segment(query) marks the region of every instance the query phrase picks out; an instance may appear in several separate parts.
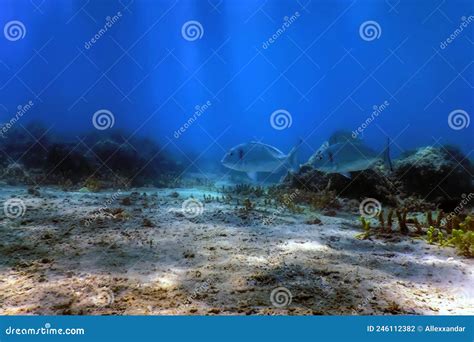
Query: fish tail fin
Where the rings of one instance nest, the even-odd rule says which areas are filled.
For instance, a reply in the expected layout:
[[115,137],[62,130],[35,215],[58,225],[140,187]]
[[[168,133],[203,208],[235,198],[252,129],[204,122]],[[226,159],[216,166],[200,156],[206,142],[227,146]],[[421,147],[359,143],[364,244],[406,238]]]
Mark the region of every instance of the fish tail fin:
[[390,171],[393,171],[393,165],[390,156],[390,138],[387,138],[387,143],[383,154],[384,164]]
[[295,145],[289,153],[287,159],[287,164],[289,165],[289,169],[293,172],[295,172],[297,171],[299,167],[298,163],[297,154],[299,148],[302,144],[303,140],[300,138],[296,146]]

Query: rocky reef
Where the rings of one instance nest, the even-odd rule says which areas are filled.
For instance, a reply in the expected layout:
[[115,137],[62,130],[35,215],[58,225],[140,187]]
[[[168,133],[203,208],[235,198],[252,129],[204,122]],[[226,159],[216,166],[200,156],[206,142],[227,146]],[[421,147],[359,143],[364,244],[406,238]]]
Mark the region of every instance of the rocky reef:
[[179,174],[180,168],[179,164],[175,161],[152,140],[140,137],[127,138],[126,132],[114,131],[110,132],[90,133],[80,139],[64,138],[54,134],[38,124],[32,123],[25,128],[12,129],[0,142],[0,151],[3,157],[0,163],[0,179],[10,185],[19,185],[23,184],[32,185],[40,184],[45,185],[58,185],[66,189],[73,187],[85,187],[91,190],[96,190],[102,187],[115,187],[151,185],[159,187],[166,185]]
[[359,172],[354,172],[350,179],[339,174],[327,174],[314,169],[305,164],[296,174],[288,174],[284,181],[287,186],[313,192],[319,192],[326,188],[336,192],[338,196],[351,198],[370,197],[381,198],[379,199],[391,204],[395,202],[394,196],[397,192],[398,184],[395,180],[390,177],[382,167],[376,170],[367,170]]
[[464,196],[474,191],[472,176],[474,172],[474,167],[467,157],[462,154],[457,148],[451,146],[437,147],[427,146],[404,154],[393,163],[394,171],[390,172],[381,165],[371,170],[366,170],[352,173],[352,178],[350,179],[338,174],[326,174],[318,171],[307,165],[303,166],[297,173],[287,175],[284,182],[289,187],[319,192],[323,189],[328,188],[336,192],[338,196],[358,199],[372,197],[388,205],[397,205],[418,198],[430,206],[432,203],[446,211],[452,211],[463,200]]
[[474,191],[472,180],[472,176],[474,173],[474,168],[469,159],[465,156],[456,148],[451,146],[437,147],[428,146],[406,154],[394,162],[394,176],[399,179],[403,187],[403,191],[410,195],[418,195],[432,202],[439,203],[447,210],[453,209],[461,200],[462,194],[467,194]]

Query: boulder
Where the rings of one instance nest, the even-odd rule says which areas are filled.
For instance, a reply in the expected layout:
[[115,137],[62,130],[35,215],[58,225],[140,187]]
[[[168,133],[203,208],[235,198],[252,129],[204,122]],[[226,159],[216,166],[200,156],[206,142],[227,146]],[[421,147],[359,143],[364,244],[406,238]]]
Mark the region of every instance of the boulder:
[[400,181],[404,191],[409,195],[418,195],[427,200],[440,205],[443,209],[452,210],[462,199],[462,194],[468,194],[474,191],[472,182],[473,166],[469,159],[461,153],[459,149],[451,146],[437,147],[427,146],[408,153],[403,156],[394,162],[394,174]]

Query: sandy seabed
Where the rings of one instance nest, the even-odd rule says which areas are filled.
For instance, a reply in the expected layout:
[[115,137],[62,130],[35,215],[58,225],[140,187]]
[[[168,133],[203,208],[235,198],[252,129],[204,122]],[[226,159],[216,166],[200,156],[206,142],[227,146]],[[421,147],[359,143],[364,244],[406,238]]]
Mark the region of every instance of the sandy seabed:
[[[13,219],[2,216],[0,223],[0,314],[54,314],[182,315],[186,314],[255,315],[280,314],[300,315],[415,314],[474,314],[474,260],[458,256],[455,250],[427,244],[424,240],[396,235],[389,239],[356,239],[361,230],[356,213],[337,212],[337,216],[326,216],[322,213],[293,214],[279,211],[275,215],[256,201],[257,207],[248,213],[242,213],[236,205],[216,202],[204,203],[202,214],[194,218],[186,217],[181,210],[183,201],[193,196],[203,202],[203,195],[222,195],[205,188],[173,189],[133,189],[119,192],[105,191],[97,193],[67,192],[54,188],[41,188],[39,194],[29,194],[26,187],[4,187],[0,193],[0,204],[11,198],[21,198],[26,208],[23,216]],[[306,224],[317,215],[321,224]],[[270,215],[274,218],[270,225],[261,223]]]

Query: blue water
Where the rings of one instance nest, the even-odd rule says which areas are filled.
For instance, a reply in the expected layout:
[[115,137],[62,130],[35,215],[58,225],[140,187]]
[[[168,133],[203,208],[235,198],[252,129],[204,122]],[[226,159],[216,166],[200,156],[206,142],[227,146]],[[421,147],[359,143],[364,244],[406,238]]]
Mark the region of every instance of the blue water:
[[[21,40],[10,40],[0,35],[0,122],[7,122],[14,116],[18,106],[32,101],[34,105],[15,123],[24,126],[31,121],[40,121],[48,128],[73,140],[94,128],[91,117],[100,109],[107,109],[114,115],[114,129],[125,129],[127,135],[151,136],[178,159],[204,167],[217,165],[225,150],[241,142],[259,140],[287,151],[301,138],[305,141],[299,158],[304,162],[334,130],[355,131],[372,113],[373,107],[389,103],[362,132],[363,139],[374,148],[381,149],[388,135],[393,141],[392,154],[426,145],[455,144],[469,155],[473,148],[473,123],[467,124],[473,115],[474,55],[474,5],[473,1],[393,0],[325,1],[307,0],[289,1],[211,0],[194,1],[108,0],[96,1],[0,0],[0,23],[2,27],[15,20],[25,25]],[[285,109],[291,118],[291,126],[276,130],[270,123],[272,112]],[[462,109],[462,129],[452,129],[448,123],[449,113]],[[198,37],[182,35],[182,26],[189,21],[198,21]],[[376,21],[375,36],[361,35],[360,26],[367,21]],[[108,15],[115,22],[92,43],[91,39],[106,25]],[[175,133],[193,114],[196,119],[180,134]],[[195,116],[195,107],[211,103],[201,115]],[[452,34],[454,39],[445,43]]]

